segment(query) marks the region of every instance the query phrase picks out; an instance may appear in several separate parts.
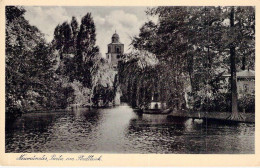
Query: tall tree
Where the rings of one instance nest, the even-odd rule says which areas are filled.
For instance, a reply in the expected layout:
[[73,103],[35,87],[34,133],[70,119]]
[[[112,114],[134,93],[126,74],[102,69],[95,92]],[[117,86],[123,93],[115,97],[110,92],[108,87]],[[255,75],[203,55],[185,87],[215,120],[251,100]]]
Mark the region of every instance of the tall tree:
[[95,26],[91,13],[88,13],[82,18],[80,28],[77,38],[77,40],[76,53],[74,62],[76,63],[76,67],[77,79],[82,82],[84,86],[91,87],[92,82],[91,73],[91,69],[93,65],[93,61],[92,59],[99,53],[99,49],[96,45],[95,43],[96,41],[96,37]]
[[[208,110],[207,106],[215,102],[211,100],[215,94],[219,92],[219,81],[224,72],[230,72],[230,53],[234,53],[230,43],[235,39],[234,43],[235,47],[236,63],[238,66],[242,62],[246,62],[249,67],[254,67],[254,9],[251,7],[236,7],[237,14],[234,17],[234,27],[230,28],[226,20],[230,21],[230,7],[157,7],[148,10],[148,15],[158,16],[158,23],[155,24],[150,21],[144,24],[140,31],[139,36],[134,38],[132,44],[135,49],[142,50],[146,50],[155,54],[159,61],[159,64],[168,68],[172,73],[171,78],[167,80],[166,87],[170,82],[174,87],[170,87],[166,90],[172,92],[180,99],[184,93],[184,89],[188,86],[186,81],[190,81],[191,91],[191,95],[197,95],[205,107],[204,110]],[[182,104],[182,99],[173,100],[178,104]],[[167,74],[162,71],[159,73],[162,77]],[[242,61],[246,58],[251,61]],[[171,95],[169,98],[172,99]]]
[[[15,118],[17,114],[31,110],[37,110],[61,107],[53,102],[57,102],[59,98],[64,96],[63,102],[67,105],[66,100],[68,99],[68,95],[64,95],[65,93],[60,92],[54,96],[54,93],[57,89],[58,83],[55,78],[54,69],[54,65],[55,61],[54,56],[50,47],[46,42],[43,35],[35,26],[31,26],[27,20],[23,16],[26,11],[22,8],[13,6],[7,6],[6,9],[6,74],[6,114],[7,118]],[[64,87],[59,87],[60,90],[64,90]]]
[[[237,96],[237,85],[236,68],[236,52],[235,47],[236,47],[234,42],[230,44],[230,57],[231,65],[230,63],[231,75],[231,84],[232,102],[232,114],[231,118],[237,119],[238,117],[238,113]],[[232,33],[232,29],[234,29],[234,16],[235,14],[234,7],[231,7],[230,18],[230,28]]]
[[[36,47],[40,43],[44,43],[43,35],[39,31],[36,27],[30,25],[27,20],[23,16],[26,11],[22,7],[8,6],[6,8],[6,71],[6,103],[6,107],[10,109],[17,108],[24,111],[24,102],[26,102],[26,98],[28,93],[32,86],[32,78],[30,75],[32,69],[30,67],[32,66],[31,61],[36,59],[33,59],[33,53]],[[7,116],[9,110],[7,108]]]
[[76,48],[77,38],[78,32],[79,30],[78,23],[75,17],[73,15],[70,25],[72,30],[73,38],[74,52],[76,52]]
[[61,61],[66,53],[67,54],[71,53],[71,51],[73,51],[74,44],[72,31],[70,25],[66,22],[65,22],[60,25],[57,25],[54,32],[54,38],[52,42],[55,49],[59,51]]

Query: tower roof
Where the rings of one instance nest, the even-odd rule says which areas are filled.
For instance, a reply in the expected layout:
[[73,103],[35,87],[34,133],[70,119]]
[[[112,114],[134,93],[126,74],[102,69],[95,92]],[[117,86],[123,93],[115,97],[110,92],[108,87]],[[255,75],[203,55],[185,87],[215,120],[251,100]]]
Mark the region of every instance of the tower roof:
[[115,32],[112,36],[112,43],[119,43],[119,36],[116,32],[115,30]]
[[119,38],[119,36],[116,32],[116,30],[112,37],[117,38]]

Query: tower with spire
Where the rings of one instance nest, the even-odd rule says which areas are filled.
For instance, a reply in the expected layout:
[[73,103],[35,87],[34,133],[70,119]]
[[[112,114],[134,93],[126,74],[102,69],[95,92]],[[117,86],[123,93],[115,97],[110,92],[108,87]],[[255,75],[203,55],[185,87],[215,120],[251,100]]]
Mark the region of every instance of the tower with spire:
[[112,42],[108,44],[108,52],[106,53],[106,57],[109,63],[115,68],[117,68],[118,61],[119,61],[122,56],[124,52],[124,44],[121,43],[120,40],[119,36],[116,31],[115,32],[112,36],[111,41]]

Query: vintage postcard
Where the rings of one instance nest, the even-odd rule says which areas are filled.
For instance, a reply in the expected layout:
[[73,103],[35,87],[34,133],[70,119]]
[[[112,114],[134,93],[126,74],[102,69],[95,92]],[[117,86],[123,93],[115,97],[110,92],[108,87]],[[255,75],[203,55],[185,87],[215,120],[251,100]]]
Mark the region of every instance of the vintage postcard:
[[36,2],[31,0],[25,1],[6,1],[1,1],[1,49],[1,114],[0,165],[19,166],[191,166],[260,166],[259,151],[259,121],[257,97],[257,48],[259,24],[259,12],[260,4],[255,1],[232,1],[228,2],[194,1],[179,2],[167,1],[94,1],[46,1]]

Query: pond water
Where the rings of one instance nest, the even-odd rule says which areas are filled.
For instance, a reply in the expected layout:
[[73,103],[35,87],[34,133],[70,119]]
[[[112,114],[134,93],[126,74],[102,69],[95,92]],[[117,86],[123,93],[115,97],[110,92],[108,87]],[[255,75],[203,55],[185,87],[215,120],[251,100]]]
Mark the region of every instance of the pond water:
[[255,124],[249,124],[241,123],[232,125],[228,124],[188,119],[180,119],[168,120],[165,116],[155,115],[138,115],[126,103],[116,107],[103,109],[93,109],[89,110],[84,108],[72,111],[25,114],[13,123],[6,123],[6,137],[5,148],[6,152],[11,152],[22,153],[33,152],[56,153],[60,152],[65,153],[151,153],[176,153],[180,154],[191,153],[227,153],[231,154],[240,153],[254,153],[255,143]]

